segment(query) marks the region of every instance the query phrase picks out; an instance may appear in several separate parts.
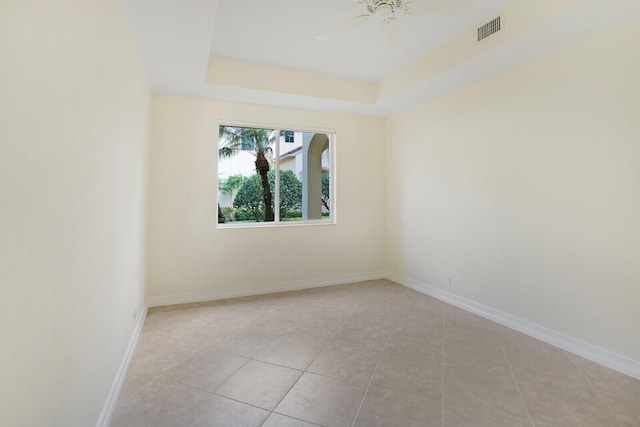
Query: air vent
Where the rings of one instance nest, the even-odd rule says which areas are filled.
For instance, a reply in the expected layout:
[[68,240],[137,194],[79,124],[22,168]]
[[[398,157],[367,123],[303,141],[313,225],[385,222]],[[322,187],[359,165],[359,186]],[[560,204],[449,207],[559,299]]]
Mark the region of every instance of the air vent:
[[500,31],[502,27],[501,26],[501,16],[498,16],[490,21],[479,27],[478,26],[477,33],[478,37],[477,40],[480,41]]

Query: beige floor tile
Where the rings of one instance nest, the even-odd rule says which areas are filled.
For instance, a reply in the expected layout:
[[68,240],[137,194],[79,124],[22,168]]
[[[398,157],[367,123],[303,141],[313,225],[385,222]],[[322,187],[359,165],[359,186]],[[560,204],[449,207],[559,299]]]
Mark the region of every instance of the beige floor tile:
[[364,344],[342,340],[334,340],[325,347],[318,355],[307,371],[313,373],[324,375],[342,380],[346,384],[364,389],[368,385],[380,355],[384,347],[382,344]]
[[389,307],[385,304],[369,303],[362,301],[358,307],[353,312],[348,321],[357,323],[360,322],[374,321],[380,325],[390,322],[394,320],[395,307]]
[[396,325],[408,327],[408,326],[417,325],[428,327],[433,327],[442,328],[443,326],[444,315],[441,307],[439,306],[430,307],[429,305],[417,304],[404,304],[400,310],[399,309],[395,316],[395,321]]
[[509,363],[505,355],[502,347],[500,343],[475,341],[472,342],[453,339],[444,339],[444,362],[446,366],[476,367],[495,367],[509,369]]
[[386,358],[400,359],[407,362],[420,364],[422,362],[433,364],[442,364],[444,354],[442,341],[431,343],[414,340],[404,340],[397,337],[390,337],[385,346],[384,350],[384,354]]
[[575,366],[563,352],[559,350],[557,359],[547,357],[534,353],[517,357],[510,353],[508,357],[518,383],[527,382],[536,382],[543,383],[549,386],[580,387],[585,387],[588,383],[587,379]]
[[180,426],[199,427],[259,427],[269,415],[269,412],[258,408],[215,395],[208,395],[197,403],[184,417]]
[[273,334],[267,334],[253,330],[247,330],[243,329],[243,330],[232,333],[226,336],[216,343],[216,345],[219,349],[232,354],[248,358],[252,358],[270,344],[277,336]]
[[538,364],[535,360],[542,360],[548,363],[563,363],[565,368],[567,363],[572,361],[569,357],[563,350],[531,337],[525,335],[513,330],[501,329],[499,334],[501,342],[509,359],[515,367],[528,366],[532,364]]
[[174,367],[188,359],[198,351],[198,348],[193,348],[186,343],[176,338],[160,336],[149,333],[142,333],[139,339],[138,344],[130,362],[130,368],[140,373],[151,375],[155,375]]
[[179,330],[174,334],[169,336],[169,337],[182,345],[195,349],[201,349],[217,343],[233,332],[233,329],[222,326],[214,325],[210,324],[210,323],[198,320],[191,323],[187,326]]
[[539,366],[521,367],[512,369],[518,384],[529,383],[538,383],[551,388],[558,387],[585,387],[589,386],[588,380],[572,367],[568,365],[567,369],[562,369],[559,365],[540,362]]
[[576,427],[619,426],[619,421],[604,402],[600,400],[596,392],[590,386],[580,387],[571,387],[553,386],[535,382],[533,383],[520,383],[520,388],[530,415],[535,424],[540,423],[556,426]]
[[115,409],[110,425],[112,427],[147,427],[179,426],[184,425],[183,420],[198,403],[209,396],[209,393],[183,385],[159,380],[154,380],[118,402]]
[[539,382],[550,385],[584,387],[588,383],[585,376],[579,370],[565,351],[535,339],[523,335],[515,331],[501,332],[501,339],[508,359],[514,371],[517,382]]
[[551,360],[560,358],[565,360],[566,356],[563,350],[552,346],[544,342],[511,329],[498,325],[496,328],[502,344],[508,357],[512,356],[518,356],[535,354],[535,356]]
[[356,419],[354,426],[365,427],[376,427],[396,426],[411,427],[442,427],[442,398],[428,398],[423,396],[411,395],[375,387],[370,387],[367,392],[364,401]]
[[464,368],[457,366],[446,366],[444,377],[444,395],[445,403],[469,408],[482,413],[492,413],[522,419],[528,419],[527,411],[512,374],[510,370],[501,368],[476,367]]
[[494,329],[496,325],[495,323],[488,319],[473,313],[451,305],[445,304],[443,307],[443,314],[445,318],[446,323],[457,322],[465,322],[465,324],[474,324],[480,327],[485,326],[483,327]]
[[137,390],[151,381],[153,377],[149,375],[140,373],[129,367],[119,395],[120,400],[126,397],[133,392]]
[[640,380],[631,377],[615,371],[604,366],[595,363],[573,354],[568,353],[569,357],[574,360],[579,369],[587,376],[595,388],[599,391],[622,396],[623,395],[640,397]]
[[500,344],[500,338],[494,324],[485,319],[476,317],[468,318],[456,315],[455,317],[445,317],[444,324],[444,335],[446,339],[451,339],[469,342],[478,342],[482,343],[487,342]]
[[246,325],[241,329],[236,330],[237,333],[242,333],[243,331],[247,331],[258,334],[275,338],[286,335],[295,333],[302,326],[296,322],[295,315],[285,311],[279,312],[279,317],[259,317]]
[[215,346],[200,352],[186,361],[166,372],[162,374],[162,378],[211,392],[220,384],[245,364],[247,363],[249,359],[229,354],[219,350]]
[[423,326],[415,326],[410,328],[409,327],[403,328],[394,327],[390,332],[388,336],[388,342],[394,345],[403,346],[426,347],[426,346],[442,348],[444,335],[441,327]]
[[432,297],[414,292],[409,293],[405,293],[399,297],[399,301],[400,300],[403,307],[416,307],[420,309],[436,312],[443,314],[443,310],[447,305],[447,304]]
[[350,341],[355,343],[370,344],[384,344],[387,340],[389,333],[389,328],[385,325],[376,326],[375,321],[360,324],[358,320],[358,324],[350,322],[346,322],[338,332],[334,336],[334,340]]
[[143,332],[152,333],[156,335],[175,335],[177,331],[182,329],[197,321],[197,317],[179,310],[174,310],[170,311],[162,311],[150,312],[145,319],[143,328]]
[[319,425],[314,424],[282,415],[273,412],[261,427],[315,427]]
[[253,357],[257,360],[301,370],[305,370],[309,366],[325,345],[328,337],[320,338],[312,338],[305,336],[285,336],[276,339],[261,351]]
[[358,388],[345,385],[339,380],[308,373],[305,373],[276,408],[275,412],[306,421],[326,426],[338,427],[351,425],[361,401],[364,391]]
[[529,419],[523,418],[515,418],[503,415],[482,412],[463,406],[455,404],[451,404],[445,401],[444,418],[442,425],[446,427],[534,427]]
[[[444,426],[531,426],[530,413],[536,427],[591,425],[640,427],[640,382],[480,317],[385,280],[380,280],[301,291],[150,309],[113,416],[112,426],[260,425],[266,419],[264,426],[350,425],[362,401],[357,425],[427,425],[443,409]],[[292,371],[285,366],[307,368],[311,372]],[[273,414],[256,406],[270,409],[277,404]],[[369,394],[362,399],[368,383]]]
[[431,352],[417,353],[398,351],[398,348],[393,348],[393,351],[385,350],[373,375],[371,386],[383,388],[409,394],[424,395],[440,394],[442,387],[443,373],[442,356]]
[[272,410],[280,401],[302,374],[303,372],[253,360],[243,366],[228,378],[215,389],[214,393],[269,410]]
[[262,308],[255,304],[245,303],[247,304],[236,304],[235,306],[223,305],[219,304],[211,307],[199,317],[200,321],[204,322],[213,326],[224,327],[231,330],[241,327],[251,322],[257,317],[261,316]]
[[618,417],[625,427],[635,427],[640,426],[640,396],[612,394],[601,392],[600,396],[602,400]]

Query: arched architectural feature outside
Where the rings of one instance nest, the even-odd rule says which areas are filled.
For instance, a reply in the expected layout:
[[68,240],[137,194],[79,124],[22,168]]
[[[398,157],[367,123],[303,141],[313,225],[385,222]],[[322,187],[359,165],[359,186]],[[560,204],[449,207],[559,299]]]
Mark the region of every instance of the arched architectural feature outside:
[[316,133],[305,133],[303,141],[303,153],[302,190],[302,216],[303,220],[315,220],[322,219],[322,154],[329,146],[329,138],[326,134]]

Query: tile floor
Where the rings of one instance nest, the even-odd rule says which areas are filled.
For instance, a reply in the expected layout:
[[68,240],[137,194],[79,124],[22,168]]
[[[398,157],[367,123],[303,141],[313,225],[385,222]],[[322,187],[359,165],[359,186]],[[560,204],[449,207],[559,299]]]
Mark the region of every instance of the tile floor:
[[156,309],[149,312],[110,426],[333,426],[471,426],[475,427],[524,426],[640,426],[640,382],[474,315],[388,281],[381,280],[302,291]]

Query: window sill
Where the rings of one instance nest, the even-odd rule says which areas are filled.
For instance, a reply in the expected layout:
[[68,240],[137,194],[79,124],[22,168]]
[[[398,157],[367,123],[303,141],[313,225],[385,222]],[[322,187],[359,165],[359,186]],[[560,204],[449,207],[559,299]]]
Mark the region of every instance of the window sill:
[[293,221],[273,222],[265,223],[267,222],[244,223],[229,223],[217,224],[216,229],[231,229],[254,228],[271,228],[294,227],[319,226],[337,225],[334,220],[310,220],[308,221]]

